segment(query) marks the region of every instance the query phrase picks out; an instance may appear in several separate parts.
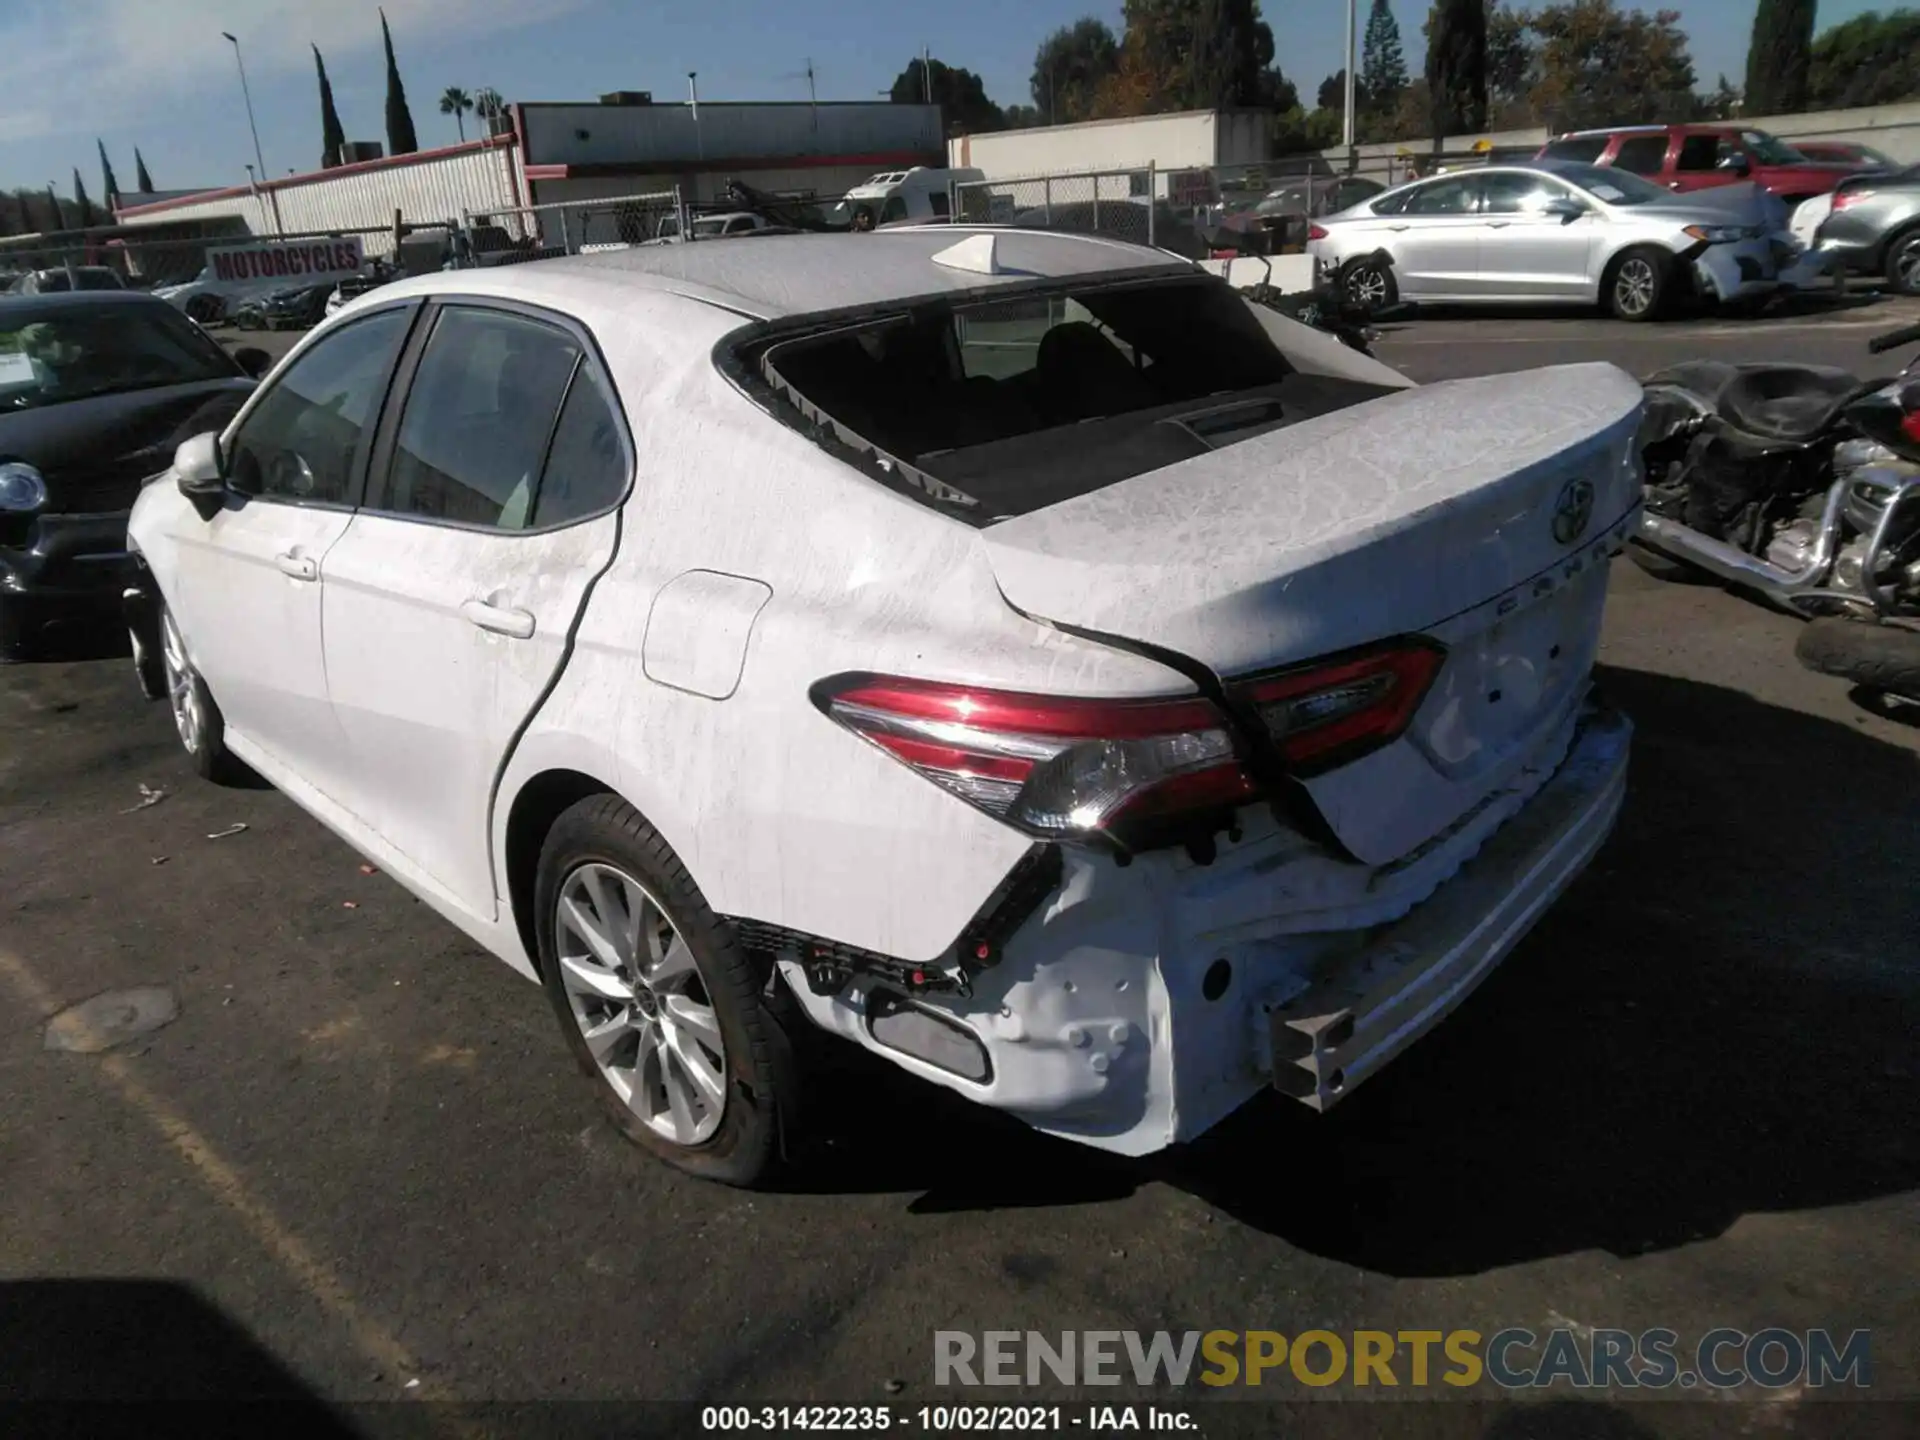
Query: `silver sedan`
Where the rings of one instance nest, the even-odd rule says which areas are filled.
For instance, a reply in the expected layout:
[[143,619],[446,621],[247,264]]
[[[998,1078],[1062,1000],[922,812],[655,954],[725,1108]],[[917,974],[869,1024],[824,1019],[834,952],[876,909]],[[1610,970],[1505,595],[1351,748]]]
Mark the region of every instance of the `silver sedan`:
[[[1796,259],[1797,249],[1783,231],[1784,213],[1750,185],[1683,198],[1619,169],[1554,161],[1469,169],[1404,185],[1313,224],[1307,250],[1327,269],[1343,268],[1352,298],[1371,305],[1408,302],[1602,304],[1621,320],[1649,320],[1686,285],[1720,303],[1764,297],[1781,287],[1781,268]],[[1357,262],[1383,250],[1391,267]]]

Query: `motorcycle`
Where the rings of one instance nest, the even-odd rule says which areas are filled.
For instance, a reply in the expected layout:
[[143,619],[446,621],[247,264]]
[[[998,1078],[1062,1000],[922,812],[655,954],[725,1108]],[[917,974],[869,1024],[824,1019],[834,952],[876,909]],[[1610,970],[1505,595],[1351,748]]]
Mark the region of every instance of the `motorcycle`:
[[1392,259],[1384,250],[1353,258],[1335,269],[1316,266],[1314,287],[1307,291],[1282,292],[1271,285],[1272,259],[1261,256],[1266,268],[1264,280],[1243,292],[1248,299],[1330,334],[1352,349],[1371,357],[1378,333],[1375,323],[1411,308],[1406,306],[1370,307],[1352,299],[1345,279],[1350,272],[1368,265],[1391,275]]
[[[1646,472],[1646,509],[1628,553],[1647,572],[1667,581],[1722,583],[1810,621],[1795,646],[1798,659],[1811,670],[1849,680],[1866,692],[1920,700],[1920,359],[1918,353],[1893,380],[1861,378],[1833,367],[1688,361],[1645,379],[1647,406],[1638,442]],[[1879,336],[1868,344],[1875,355],[1920,342],[1920,324]]]

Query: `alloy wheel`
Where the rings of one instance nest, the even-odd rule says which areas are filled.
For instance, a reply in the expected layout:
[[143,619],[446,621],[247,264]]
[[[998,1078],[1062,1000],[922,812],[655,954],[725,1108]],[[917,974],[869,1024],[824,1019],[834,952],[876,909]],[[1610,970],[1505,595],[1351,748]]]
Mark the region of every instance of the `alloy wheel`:
[[727,1054],[711,998],[692,951],[664,911],[638,880],[610,864],[591,862],[577,867],[562,881],[553,919],[554,950],[561,985],[582,1038],[604,1080],[646,1126],[665,1139],[684,1146],[702,1143],[717,1131],[726,1103]]
[[1893,268],[1897,287],[1907,294],[1920,293],[1920,237],[1916,237],[1905,242],[1895,255]]
[[1637,256],[1628,258],[1620,267],[1615,280],[1615,294],[1618,308],[1624,315],[1637,316],[1645,314],[1651,307],[1657,284],[1655,273],[1650,262]]
[[1386,277],[1379,269],[1369,266],[1355,271],[1348,278],[1347,286],[1349,298],[1354,302],[1365,307],[1372,308],[1384,305],[1386,298]]
[[182,638],[171,612],[163,612],[161,623],[162,655],[166,690],[176,727],[183,745],[189,754],[199,754],[205,742],[206,718],[196,674],[185,651]]

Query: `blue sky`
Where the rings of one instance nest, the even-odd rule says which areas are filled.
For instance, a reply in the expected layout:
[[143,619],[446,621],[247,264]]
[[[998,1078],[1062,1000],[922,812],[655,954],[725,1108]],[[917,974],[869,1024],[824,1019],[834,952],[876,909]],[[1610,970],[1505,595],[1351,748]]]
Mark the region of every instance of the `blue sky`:
[[[94,136],[105,138],[123,188],[131,188],[136,143],[161,188],[242,183],[253,151],[226,29],[240,37],[269,173],[313,169],[319,150],[318,109],[309,40],[322,48],[349,138],[384,140],[384,78],[375,5],[357,0],[0,0],[0,186],[56,184],[65,195],[76,164],[96,201],[100,182]],[[445,86],[496,87],[510,100],[589,98],[613,89],[650,89],[662,100],[684,98],[688,69],[698,70],[703,99],[804,98],[804,67],[813,60],[820,99],[875,99],[923,44],[942,60],[980,72],[998,103],[1026,102],[1032,54],[1046,32],[1085,13],[1100,14],[1119,30],[1119,4],[1074,0],[970,0],[964,4],[901,0],[390,0],[386,7],[422,146],[452,142],[455,125],[435,107]],[[1343,0],[1265,0],[1282,67],[1309,98],[1320,79],[1341,65]],[[1703,86],[1721,71],[1739,79],[1755,0],[1678,0]],[[1419,68],[1425,0],[1396,3],[1411,66]],[[1868,0],[1829,0],[1819,8],[1823,28],[1868,8]]]

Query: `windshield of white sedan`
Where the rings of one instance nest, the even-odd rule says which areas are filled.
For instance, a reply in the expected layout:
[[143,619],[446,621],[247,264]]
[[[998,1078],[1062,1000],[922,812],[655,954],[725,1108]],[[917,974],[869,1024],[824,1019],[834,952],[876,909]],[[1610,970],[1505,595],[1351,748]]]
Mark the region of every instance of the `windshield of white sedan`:
[[118,305],[99,309],[0,319],[0,411],[38,408],[109,394],[231,377],[237,373],[219,350],[185,322],[157,308],[141,314]]
[[1181,279],[1048,292],[980,304],[932,303],[822,336],[777,343],[765,354],[764,371],[777,386],[834,421],[843,438],[913,468],[983,520],[1019,514],[1385,393],[1383,387],[1295,371],[1241,296],[1216,282]]

